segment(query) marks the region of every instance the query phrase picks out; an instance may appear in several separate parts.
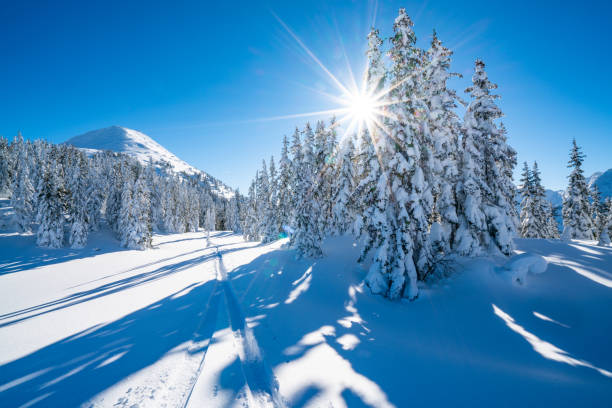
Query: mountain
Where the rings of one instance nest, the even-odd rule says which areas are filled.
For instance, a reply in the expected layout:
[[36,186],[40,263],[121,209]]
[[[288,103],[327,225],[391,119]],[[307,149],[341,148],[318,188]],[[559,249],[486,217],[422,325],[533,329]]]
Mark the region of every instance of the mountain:
[[219,180],[185,162],[159,144],[146,134],[132,129],[118,126],[113,126],[92,131],[70,138],[65,143],[84,150],[89,153],[107,150],[126,154],[135,158],[145,166],[151,159],[155,164],[167,163],[176,172],[191,175],[201,175],[210,186],[212,191],[226,198],[233,196],[233,190]]
[[609,169],[604,172],[598,172],[593,174],[588,180],[589,187],[592,188],[593,185],[597,185],[598,188],[601,194],[602,198],[612,197],[612,169]]

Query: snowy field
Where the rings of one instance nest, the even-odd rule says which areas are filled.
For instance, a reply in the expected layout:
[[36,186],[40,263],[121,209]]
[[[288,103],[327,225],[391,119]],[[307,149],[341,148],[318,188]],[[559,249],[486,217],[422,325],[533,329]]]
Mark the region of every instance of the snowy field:
[[122,407],[331,406],[335,407],[476,406],[609,406],[612,396],[612,249],[577,241],[517,240],[518,251],[543,256],[549,264],[544,274],[526,273],[518,284],[500,260],[466,260],[448,280],[422,287],[417,301],[395,302],[368,294],[362,283],[365,272],[355,261],[360,251],[347,239],[330,239],[324,246],[327,258],[295,261],[295,251],[282,248],[283,240],[266,246],[244,242],[241,237],[227,232],[214,233],[208,247],[203,232],[154,236],[154,249],[143,251],[122,250],[110,236],[97,232],[83,250],[36,248],[34,236],[0,233],[0,407]]

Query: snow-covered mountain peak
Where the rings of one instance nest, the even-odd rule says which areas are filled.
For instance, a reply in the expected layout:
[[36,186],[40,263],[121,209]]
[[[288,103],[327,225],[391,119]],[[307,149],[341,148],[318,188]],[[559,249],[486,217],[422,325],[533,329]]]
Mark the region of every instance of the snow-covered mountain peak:
[[213,192],[228,198],[234,195],[232,189],[213,177],[183,161],[147,135],[134,129],[118,126],[112,126],[95,130],[70,138],[65,143],[90,152],[107,150],[126,154],[135,158],[145,166],[151,159],[154,163],[164,162],[169,163],[172,169],[178,173],[182,172],[191,175],[202,175],[209,183]]
[[164,161],[170,163],[173,168],[178,172],[184,172],[189,174],[193,174],[200,171],[180,159],[144,133],[131,129],[119,126],[112,126],[106,128],[95,130],[72,138],[65,142],[79,148],[101,150],[108,150],[127,154],[134,157],[145,165],[151,158],[154,162]]

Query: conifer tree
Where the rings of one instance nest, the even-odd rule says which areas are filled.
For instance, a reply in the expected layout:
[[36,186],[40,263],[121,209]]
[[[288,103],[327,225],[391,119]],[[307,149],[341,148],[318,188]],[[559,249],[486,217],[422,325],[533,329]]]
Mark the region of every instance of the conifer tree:
[[124,184],[121,199],[121,208],[118,222],[121,245],[130,249],[138,249],[142,250],[151,247],[152,241],[152,227],[150,219],[149,196],[149,192],[146,185],[146,181],[142,169],[137,169],[137,175],[130,174]]
[[290,245],[298,250],[298,257],[318,257],[322,256],[321,242],[324,237],[320,228],[319,219],[321,212],[320,202],[315,198],[313,187],[316,175],[316,171],[314,149],[314,134],[309,124],[307,122],[304,132],[304,138],[302,146],[301,153],[294,156],[294,162],[299,165],[299,169],[296,174],[296,204],[294,218],[293,232],[291,236]]
[[[22,232],[30,232],[34,214],[34,197],[35,191],[30,179],[30,161],[28,155],[28,149],[20,132],[12,146],[16,159],[14,165],[14,179],[12,185],[11,203],[14,213],[14,222],[18,230]],[[36,161],[31,163],[36,166]]]
[[612,233],[612,200],[609,196],[605,201],[603,205],[601,228],[600,231],[598,245],[603,246],[611,246],[611,241],[610,237]]
[[374,249],[374,258],[366,278],[366,282],[373,293],[379,293],[393,299],[403,296],[414,298],[419,293],[416,285],[418,269],[423,274],[427,273],[432,259],[427,235],[428,227],[428,214],[426,210],[430,196],[426,192],[425,178],[419,165],[421,158],[419,127],[415,115],[418,102],[417,98],[420,93],[417,70],[419,69],[420,55],[415,45],[416,38],[412,29],[413,23],[401,8],[399,14],[395,21],[390,54],[392,61],[392,91],[390,95],[394,102],[389,109],[394,118],[389,124],[390,138],[379,136],[381,142],[377,143],[377,155],[386,166],[376,184],[373,222],[369,224],[365,252]]
[[508,168],[513,168],[514,164],[513,151],[507,146],[503,137],[493,121],[503,115],[494,100],[500,96],[489,93],[498,86],[490,82],[484,69],[485,65],[480,59],[475,62],[475,72],[472,78],[473,85],[466,90],[473,98],[467,109],[464,121],[463,153],[460,164],[460,179],[458,189],[458,204],[460,223],[456,241],[455,250],[462,255],[477,255],[485,251],[498,251],[505,255],[512,254],[515,224],[513,202],[508,202],[506,196],[507,192],[504,188],[508,183]]
[[337,164],[338,168],[338,173],[332,185],[331,191],[333,195],[329,201],[333,203],[332,211],[331,234],[345,234],[354,222],[355,216],[350,204],[350,199],[354,189],[355,174],[353,166],[354,154],[354,144],[352,138],[348,137],[345,140],[339,151]]
[[11,157],[8,140],[0,135],[0,195],[3,195],[9,192],[10,182],[10,173]]
[[461,124],[459,118],[455,112],[459,99],[454,90],[447,88],[447,81],[452,77],[461,75],[449,72],[450,66],[450,60],[453,52],[443,46],[434,29],[432,43],[426,55],[427,61],[424,71],[424,96],[428,114],[428,129],[430,133],[430,148],[432,152],[432,191],[434,195],[434,208],[432,221],[439,225],[439,237],[435,237],[436,225],[432,226],[432,241],[439,240],[435,244],[437,252],[441,255],[449,253],[458,223],[456,193],[456,187],[458,179],[458,144],[461,133]]
[[281,231],[285,231],[291,222],[291,216],[292,212],[291,203],[292,189],[291,191],[292,179],[292,163],[289,158],[289,144],[286,135],[283,139],[283,143],[279,165],[278,188],[278,220]]
[[49,163],[46,163],[43,177],[38,188],[38,195],[39,207],[37,218],[39,225],[37,233],[37,245],[42,247],[59,248],[63,247],[64,237],[64,228],[65,220],[63,210],[63,203],[64,189],[59,174],[58,166],[53,160]]
[[86,209],[87,197],[87,185],[89,178],[85,155],[80,151],[75,155],[73,164],[68,168],[66,184],[69,196],[69,214],[70,228],[69,243],[72,248],[82,248],[86,245],[88,236],[89,228]]
[[586,180],[583,174],[582,165],[585,156],[577,145],[574,138],[573,143],[567,168],[572,168],[572,171],[568,177],[569,183],[563,199],[563,232],[562,237],[564,240],[577,239],[584,239],[591,240],[595,239],[595,228],[592,217],[591,205],[589,201],[589,192]]

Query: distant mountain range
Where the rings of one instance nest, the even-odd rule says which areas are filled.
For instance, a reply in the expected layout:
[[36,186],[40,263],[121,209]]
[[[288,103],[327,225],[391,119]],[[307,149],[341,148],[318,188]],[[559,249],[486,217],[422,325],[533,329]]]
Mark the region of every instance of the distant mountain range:
[[213,193],[228,198],[234,195],[233,189],[214,177],[190,165],[176,156],[144,133],[128,128],[117,126],[113,126],[92,131],[71,138],[64,143],[84,150],[89,153],[106,150],[126,154],[135,158],[145,166],[150,160],[156,165],[168,164],[176,173],[184,173],[188,175],[201,175],[210,187]]

